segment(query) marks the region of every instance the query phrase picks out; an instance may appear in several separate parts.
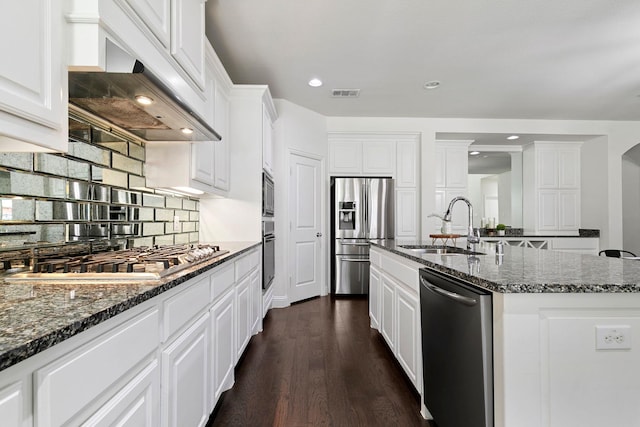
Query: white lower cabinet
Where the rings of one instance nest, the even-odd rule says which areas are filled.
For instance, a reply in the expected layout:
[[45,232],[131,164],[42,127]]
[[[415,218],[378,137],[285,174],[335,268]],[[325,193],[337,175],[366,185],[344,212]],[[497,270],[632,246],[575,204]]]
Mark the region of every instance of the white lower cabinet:
[[235,293],[234,289],[230,289],[214,306],[211,310],[210,315],[211,320],[212,368],[212,385],[213,383],[212,395],[213,399],[209,406],[213,408],[223,392],[229,389],[233,385],[234,377],[234,369],[236,352],[234,342],[234,321],[235,305],[234,303]]
[[370,270],[369,300],[369,306],[370,326],[375,329],[380,329],[380,293],[381,291],[380,274],[377,268],[372,263]]
[[260,249],[253,250],[122,313],[20,363],[0,372],[0,426],[5,427],[50,427],[62,425],[156,427],[204,426],[222,393],[233,385],[233,371],[252,334],[261,328],[262,308]]
[[208,313],[199,318],[196,322],[167,347],[162,352],[162,382],[165,386],[162,391],[162,425],[174,427],[189,426],[205,426],[210,413],[209,404],[209,367],[210,359],[208,355],[209,347],[209,317]]
[[237,353],[236,358],[236,362],[239,358],[248,344],[250,337],[250,322],[249,318],[250,314],[250,285],[251,281],[249,275],[236,285],[236,303],[237,311],[236,320],[237,339],[236,343],[237,345],[236,349]]
[[418,385],[418,348],[421,344],[421,336],[417,333],[420,329],[420,305],[418,297],[404,289],[401,285],[397,285],[396,288],[394,317],[396,330],[396,355],[398,360],[413,383]]
[[160,425],[160,370],[158,361],[154,359],[132,380],[128,383],[108,402],[81,426],[86,427],[92,426],[106,427],[112,426],[133,427],[154,427]]
[[380,331],[390,348],[395,352],[394,306],[394,297],[396,285],[392,279],[388,277],[383,273],[381,276],[381,318]]
[[422,359],[420,305],[419,298],[418,270],[421,265],[385,251],[380,251],[372,247],[371,254],[370,285],[370,305],[371,327],[379,330],[402,368],[419,393],[422,393]]
[[28,417],[25,417],[25,405],[28,400],[30,400],[28,396],[25,395],[25,382],[20,380],[7,385],[0,389],[0,420],[10,426],[24,426],[31,425],[31,423],[27,424]]

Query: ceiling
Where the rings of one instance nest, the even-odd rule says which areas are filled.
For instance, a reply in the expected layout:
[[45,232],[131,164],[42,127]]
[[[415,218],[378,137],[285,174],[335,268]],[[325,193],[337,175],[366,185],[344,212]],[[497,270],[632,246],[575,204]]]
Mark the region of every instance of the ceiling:
[[[640,120],[640,1],[634,0],[354,0],[325,0],[318,2],[294,0],[207,0],[207,35],[235,84],[268,84],[274,98],[283,98],[327,116],[497,118],[615,120]],[[361,89],[358,98],[332,98],[331,89]],[[442,82],[438,89],[426,90],[423,85],[432,79]],[[323,87],[313,88],[306,83],[315,76],[324,82]]]

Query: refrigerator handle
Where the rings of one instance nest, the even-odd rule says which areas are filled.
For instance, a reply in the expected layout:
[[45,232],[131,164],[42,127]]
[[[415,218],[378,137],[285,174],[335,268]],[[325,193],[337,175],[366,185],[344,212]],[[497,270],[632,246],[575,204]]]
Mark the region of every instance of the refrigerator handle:
[[369,222],[369,190],[368,183],[366,180],[363,184],[363,191],[364,205],[363,209],[364,219],[364,225],[365,237],[368,238],[370,237]]

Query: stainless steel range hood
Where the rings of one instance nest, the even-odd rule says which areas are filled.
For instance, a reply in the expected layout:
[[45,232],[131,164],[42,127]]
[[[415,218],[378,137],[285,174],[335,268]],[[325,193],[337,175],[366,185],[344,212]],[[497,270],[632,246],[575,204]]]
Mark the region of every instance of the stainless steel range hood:
[[[147,141],[218,141],[222,138],[214,129],[186,105],[184,101],[139,62],[111,42],[107,41],[106,51],[107,57],[107,72],[85,72],[69,71],[69,103],[74,105]],[[145,99],[150,101],[149,105],[141,104]]]

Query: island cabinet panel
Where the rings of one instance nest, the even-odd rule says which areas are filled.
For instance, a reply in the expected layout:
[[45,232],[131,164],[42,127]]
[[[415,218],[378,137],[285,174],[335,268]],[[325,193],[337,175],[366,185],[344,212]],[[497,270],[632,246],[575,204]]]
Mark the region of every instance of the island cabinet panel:
[[104,399],[104,394],[121,382],[146,359],[153,355],[158,343],[159,312],[156,308],[141,314],[129,322],[94,340],[35,372],[36,397],[35,415],[40,426],[56,426],[71,422],[85,406]]
[[199,318],[195,323],[166,348],[162,352],[163,376],[163,383],[167,387],[162,392],[162,426],[167,427],[196,426],[204,426],[208,419],[210,411],[210,371],[209,367],[210,361],[209,353],[210,323],[208,313]]
[[380,294],[381,290],[380,275],[378,269],[374,264],[372,259],[370,270],[369,302],[370,327],[376,329],[380,329],[380,323],[379,319],[380,313]]
[[13,426],[25,427],[29,425],[27,422],[29,418],[29,412],[25,412],[25,404],[31,400],[25,394],[25,381],[18,381],[2,387],[0,384],[0,419],[8,425]]
[[[422,358],[418,271],[421,265],[392,254],[371,249],[372,268],[370,275],[370,284],[378,281],[379,295],[373,295],[374,299],[379,299],[378,306],[379,319],[376,328],[372,316],[371,325],[380,331],[399,363],[418,392],[422,392]],[[370,301],[370,307],[373,307],[373,301]],[[376,309],[370,308],[372,312]]]
[[[640,327],[640,293],[509,294],[493,294],[494,331],[495,427],[582,426],[591,425],[640,426],[640,413],[636,407],[640,393],[640,347],[632,336]],[[628,331],[627,348],[615,349],[603,349],[598,346],[597,333],[601,327]]]

